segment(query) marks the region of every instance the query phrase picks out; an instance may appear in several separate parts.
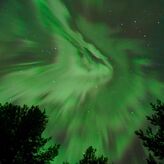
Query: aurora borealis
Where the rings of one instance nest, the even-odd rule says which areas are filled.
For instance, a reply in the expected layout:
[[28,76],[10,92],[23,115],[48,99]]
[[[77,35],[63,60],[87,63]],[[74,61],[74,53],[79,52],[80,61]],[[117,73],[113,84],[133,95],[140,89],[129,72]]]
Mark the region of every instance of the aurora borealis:
[[164,58],[163,54],[164,50],[163,44],[164,36],[164,9],[161,7],[164,3],[162,0],[143,1],[127,0],[50,0],[31,0],[27,1],[15,0],[4,0],[0,2],[0,100],[2,104],[8,101],[18,104],[39,105],[42,109],[46,109],[49,119],[48,125],[44,135],[53,136],[54,142],[61,144],[59,155],[53,162],[58,164],[67,160],[71,163],[78,161],[87,147],[91,145],[96,148],[99,154],[103,154],[116,164],[123,164],[128,162],[130,164],[145,164],[145,151],[134,133],[136,129],[142,128],[146,125],[145,116],[151,112],[149,103],[154,101],[158,98],[163,99],[164,84],[163,73],[164,68],[163,64]]

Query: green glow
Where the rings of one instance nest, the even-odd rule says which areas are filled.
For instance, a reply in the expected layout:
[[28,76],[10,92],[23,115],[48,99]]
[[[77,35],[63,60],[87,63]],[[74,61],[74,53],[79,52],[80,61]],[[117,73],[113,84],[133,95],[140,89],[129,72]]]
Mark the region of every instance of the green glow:
[[[145,73],[143,67],[151,67],[153,60],[153,53],[142,45],[145,43],[141,40],[120,37],[113,35],[118,33],[119,29],[112,29],[104,23],[90,21],[81,15],[77,15],[76,19],[71,15],[68,7],[61,0],[38,0],[24,3],[8,1],[8,12],[1,12],[0,43],[0,73],[1,77],[0,82],[0,100],[2,103],[9,101],[20,104],[26,104],[30,105],[37,104],[46,109],[49,117],[49,123],[45,135],[50,135],[54,136],[54,142],[61,142],[62,147],[58,157],[55,161],[59,163],[66,160],[73,162],[77,161],[86,148],[91,145],[97,148],[99,154],[109,155],[109,158],[114,161],[118,161],[122,159],[129,147],[132,147],[132,143],[135,139],[134,131],[144,125],[145,115],[149,113],[149,102],[157,97],[163,98],[163,92],[164,86],[162,82],[158,80],[156,72]],[[93,1],[86,0],[82,2],[87,6],[93,5],[101,8],[103,4],[101,0]],[[71,20],[75,23],[78,30],[74,30],[71,24]],[[133,161],[140,161],[140,158],[136,155]]]

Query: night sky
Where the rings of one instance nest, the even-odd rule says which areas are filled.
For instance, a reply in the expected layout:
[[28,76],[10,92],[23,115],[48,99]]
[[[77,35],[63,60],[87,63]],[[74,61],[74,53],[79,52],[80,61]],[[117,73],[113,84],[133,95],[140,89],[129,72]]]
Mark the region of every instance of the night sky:
[[30,0],[26,1],[18,0],[0,0],[0,102],[4,103],[8,101],[16,104],[39,105],[41,109],[45,109],[49,118],[49,122],[44,135],[53,137],[53,142],[62,144],[59,155],[54,161],[54,163],[60,163],[67,160],[71,163],[74,163],[80,159],[84,151],[91,145],[96,148],[98,154],[103,154],[116,164],[145,164],[146,153],[139,139],[135,136],[134,131],[140,128],[144,128],[147,123],[145,116],[151,113],[150,102],[155,102],[157,98],[163,100],[164,82],[163,72],[164,70],[164,0],[52,0]]

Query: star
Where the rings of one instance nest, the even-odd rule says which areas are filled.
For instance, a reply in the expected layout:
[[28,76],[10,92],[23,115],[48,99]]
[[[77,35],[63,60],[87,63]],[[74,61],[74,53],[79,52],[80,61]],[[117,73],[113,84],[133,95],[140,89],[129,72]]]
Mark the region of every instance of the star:
[[157,24],[160,24],[160,21],[158,19]]

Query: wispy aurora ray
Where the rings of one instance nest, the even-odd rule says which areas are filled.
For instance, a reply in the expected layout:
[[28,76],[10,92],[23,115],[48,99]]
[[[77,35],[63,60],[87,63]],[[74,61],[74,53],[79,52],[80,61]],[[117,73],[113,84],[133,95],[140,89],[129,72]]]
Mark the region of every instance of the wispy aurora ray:
[[[20,104],[39,105],[47,110],[49,118],[49,123],[45,135],[53,135],[55,144],[57,142],[63,144],[58,158],[54,161],[61,164],[63,160],[67,160],[73,163],[79,159],[82,153],[88,146],[92,145],[97,148],[99,152],[109,156],[114,162],[123,163],[126,156],[129,150],[134,152],[132,159],[136,162],[143,162],[143,159],[138,157],[142,154],[136,151],[136,139],[134,133],[135,130],[144,125],[145,114],[149,113],[148,108],[148,103],[156,97],[162,97],[163,89],[163,84],[157,77],[155,72],[146,73],[145,69],[151,68],[154,54],[143,46],[143,41],[135,39],[122,38],[115,35],[118,31],[108,27],[105,23],[99,22],[95,23],[80,15],[75,18],[71,15],[68,7],[63,1],[57,0],[44,0],[21,2],[18,0],[13,2],[9,0],[1,6],[0,19],[0,73],[1,77],[0,82],[0,99],[2,103],[8,101]],[[95,3],[84,2],[89,5],[103,6],[101,2],[97,0]]]

